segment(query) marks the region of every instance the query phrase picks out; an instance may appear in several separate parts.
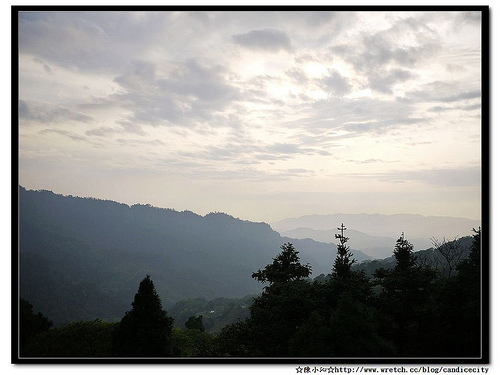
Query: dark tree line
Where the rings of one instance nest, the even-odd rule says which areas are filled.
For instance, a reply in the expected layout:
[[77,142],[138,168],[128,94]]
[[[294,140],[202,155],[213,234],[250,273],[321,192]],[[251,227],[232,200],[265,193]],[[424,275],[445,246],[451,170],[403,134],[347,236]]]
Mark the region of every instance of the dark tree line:
[[352,267],[355,261],[347,243],[349,238],[343,235],[346,227],[342,224],[336,237],[339,241],[331,273],[325,277],[310,281],[311,266],[300,262],[299,253],[291,243],[284,244],[272,263],[252,274],[253,278],[265,284],[261,295],[255,298],[251,306],[249,318],[227,326],[217,335],[206,333],[202,316],[192,316],[186,321],[184,330],[180,328],[173,329],[173,320],[163,308],[150,275],[143,279],[132,303],[132,309],[126,312],[120,323],[107,323],[99,320],[73,323],[61,328],[51,329],[51,322],[40,314],[33,314],[31,304],[21,301],[21,356],[63,356],[170,357],[180,356],[203,357],[383,357],[479,357],[481,341],[480,289],[481,269],[481,230],[474,231],[473,242],[469,257],[460,261],[446,277],[435,269],[417,262],[412,245],[402,235],[396,242],[394,250],[396,265],[393,269],[378,269],[372,278]]
[[342,225],[339,229],[337,252],[331,274],[324,278],[310,282],[305,278],[311,274],[308,265],[301,265],[298,253],[290,243],[282,247],[283,252],[274,259],[273,264],[253,274],[254,278],[269,284],[250,308],[251,317],[243,322],[227,326],[219,337],[222,355],[237,356],[391,357],[479,357],[481,341],[480,243],[481,230],[474,231],[474,239],[469,257],[457,263],[455,272],[449,272],[446,277],[435,269],[417,262],[411,243],[402,236],[396,241],[394,252],[396,266],[391,269],[378,269],[371,279],[365,273],[352,268],[354,260],[347,244],[348,238],[343,235],[346,228]]

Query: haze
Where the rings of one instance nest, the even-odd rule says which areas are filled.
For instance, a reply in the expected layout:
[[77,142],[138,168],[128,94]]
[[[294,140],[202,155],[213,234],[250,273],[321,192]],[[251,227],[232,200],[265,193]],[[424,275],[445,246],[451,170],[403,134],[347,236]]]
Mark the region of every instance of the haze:
[[61,194],[109,199],[130,204],[142,203],[205,214],[212,211],[222,211],[243,219],[268,222],[310,214],[350,213],[411,214],[481,218],[481,14],[474,12],[175,12],[64,12],[20,13],[19,21],[19,183],[29,189],[47,189]]

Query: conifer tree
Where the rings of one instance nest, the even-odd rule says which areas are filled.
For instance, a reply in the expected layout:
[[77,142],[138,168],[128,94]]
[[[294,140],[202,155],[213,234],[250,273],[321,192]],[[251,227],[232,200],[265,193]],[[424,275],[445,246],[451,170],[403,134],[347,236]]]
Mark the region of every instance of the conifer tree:
[[334,263],[333,270],[333,275],[341,278],[345,277],[349,274],[352,264],[356,261],[350,258],[354,257],[352,253],[349,249],[349,246],[346,244],[349,239],[348,237],[344,236],[344,231],[347,229],[342,222],[341,228],[337,228],[342,234],[336,234],[335,238],[339,239],[340,242],[337,246],[337,255]]
[[385,318],[383,331],[394,343],[399,355],[406,356],[413,356],[422,354],[429,345],[424,336],[428,325],[431,320],[429,316],[432,309],[431,300],[435,286],[434,281],[436,275],[434,270],[419,265],[413,251],[413,245],[406,239],[403,232],[396,242],[394,253],[396,264],[393,270],[379,269],[375,272],[376,283],[382,288],[378,298],[378,303],[381,315]]
[[[246,345],[249,351],[265,356],[288,356],[288,340],[307,319],[312,309],[312,284],[305,279],[312,273],[310,264],[302,265],[300,262],[299,253],[290,242],[281,246],[282,252],[273,259],[273,263],[268,265],[263,269],[253,273],[252,277],[263,283],[267,282],[271,285],[265,287],[262,295],[256,298],[250,308],[251,316],[246,326],[239,328],[249,328],[252,334]],[[245,333],[245,329],[240,332]]]
[[252,277],[263,283],[268,282],[271,284],[278,282],[285,282],[295,280],[299,280],[307,277],[312,273],[310,264],[302,265],[300,262],[299,253],[290,242],[281,246],[282,252],[275,258],[273,258],[273,263],[268,265],[262,270],[252,273]]
[[162,309],[161,302],[154,285],[148,274],[142,281],[132,303],[132,309],[125,313],[113,338],[113,345],[117,356],[136,357],[160,357],[172,355],[172,349],[170,343],[170,338],[172,331],[173,319],[167,316],[167,312]]
[[416,258],[413,252],[414,246],[408,240],[404,238],[404,232],[396,242],[396,245],[394,251],[394,255],[396,259],[396,270],[402,272],[407,271],[416,266]]

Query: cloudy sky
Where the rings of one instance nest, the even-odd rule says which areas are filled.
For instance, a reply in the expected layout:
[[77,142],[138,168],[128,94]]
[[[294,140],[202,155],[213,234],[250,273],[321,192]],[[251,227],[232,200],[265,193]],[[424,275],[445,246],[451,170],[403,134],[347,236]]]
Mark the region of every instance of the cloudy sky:
[[19,19],[19,183],[29,189],[47,189],[66,195],[89,196],[132,204],[143,203],[204,214],[218,210],[243,219],[268,222],[307,214],[348,213],[406,213],[479,219],[481,214],[481,14],[472,12],[228,12],[132,12],[21,13]]

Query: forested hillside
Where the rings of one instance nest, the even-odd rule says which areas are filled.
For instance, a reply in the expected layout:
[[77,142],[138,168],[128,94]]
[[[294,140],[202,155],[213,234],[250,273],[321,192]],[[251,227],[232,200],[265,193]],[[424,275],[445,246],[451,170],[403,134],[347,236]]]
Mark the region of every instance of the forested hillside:
[[[187,211],[181,212],[144,205],[129,206],[110,201],[57,195],[49,191],[30,191],[20,187],[19,207],[20,211],[20,278],[21,296],[31,302],[36,310],[50,316],[56,325],[80,319],[102,319],[115,322],[128,307],[137,284],[146,273],[154,277],[159,295],[165,306],[169,307],[186,298],[240,297],[261,292],[261,286],[250,277],[253,270],[263,267],[284,242],[292,242],[301,252],[303,261],[311,264],[315,275],[329,272],[335,255],[335,246],[306,239],[292,240],[282,237],[267,224],[244,221],[222,213],[214,213],[202,216]],[[369,259],[363,253],[352,250],[359,261]]]
[[[353,268],[354,259],[342,226],[332,271],[321,280],[310,281],[311,265],[301,263],[299,253],[291,243],[282,244],[280,252],[268,265],[252,273],[252,277],[265,285],[260,295],[243,300],[223,300],[208,302],[202,299],[185,301],[174,306],[175,318],[164,309],[149,274],[141,282],[130,307],[118,323],[108,323],[100,320],[73,322],[61,328],[51,328],[51,322],[40,313],[35,316],[30,303],[21,299],[21,356],[44,357],[236,357],[240,358],[261,357],[281,358],[290,357],[321,357],[337,360],[356,358],[383,360],[390,357],[419,360],[437,358],[488,361],[488,321],[486,312],[488,307],[481,290],[482,262],[480,229],[476,230],[467,257],[460,259],[460,243],[444,243],[436,249],[451,266],[449,273],[443,272],[436,264],[423,264],[414,253],[412,244],[402,236],[396,242],[393,253],[394,265],[389,268],[378,268],[370,278],[364,272]],[[238,316],[238,321],[218,327],[217,334],[205,332],[212,314]],[[247,302],[249,314],[241,314]],[[176,318],[184,322],[184,326],[174,323]]]

